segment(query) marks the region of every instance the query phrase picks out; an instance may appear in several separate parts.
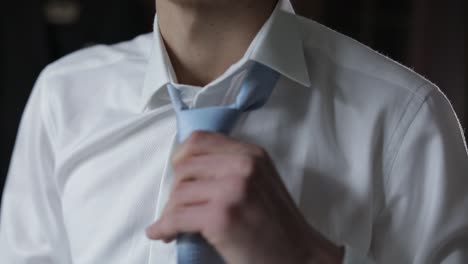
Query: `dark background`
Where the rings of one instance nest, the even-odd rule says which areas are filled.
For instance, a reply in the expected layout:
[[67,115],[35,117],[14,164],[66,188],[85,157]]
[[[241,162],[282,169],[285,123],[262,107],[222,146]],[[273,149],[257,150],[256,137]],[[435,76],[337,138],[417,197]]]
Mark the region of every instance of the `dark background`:
[[[31,89],[40,71],[49,63],[73,51],[93,44],[108,44],[130,39],[139,34],[151,31],[154,12],[154,0],[2,0],[0,7],[0,106],[2,124],[0,135],[0,195],[3,186],[20,118]],[[464,127],[468,126],[468,113],[467,62],[466,43],[467,37],[464,17],[467,13],[464,0],[318,0],[294,0],[293,3],[297,13],[311,18],[369,45],[378,51],[415,70],[434,82],[444,91],[451,101]]]

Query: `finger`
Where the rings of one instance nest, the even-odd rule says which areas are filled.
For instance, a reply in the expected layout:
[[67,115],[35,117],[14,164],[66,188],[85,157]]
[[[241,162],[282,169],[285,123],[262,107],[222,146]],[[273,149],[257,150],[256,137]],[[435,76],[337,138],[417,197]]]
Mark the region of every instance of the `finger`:
[[200,180],[180,183],[172,192],[165,209],[170,210],[174,207],[197,205],[205,203],[214,203],[223,206],[229,206],[239,204],[247,200],[249,196],[249,184],[247,180],[236,178],[224,178],[216,180]]
[[202,232],[204,226],[209,223],[208,221],[210,208],[209,204],[202,204],[202,205],[183,207],[176,208],[167,212],[156,222],[146,229],[146,233],[147,237],[153,240],[164,240],[168,242],[172,240],[180,233],[193,233]]
[[214,196],[214,192],[218,187],[219,183],[215,181],[209,180],[196,180],[192,181],[185,181],[177,183],[174,187],[170,196],[168,206],[172,206],[177,207],[194,205],[208,202]]
[[248,155],[254,155],[264,153],[261,149],[253,145],[248,144],[218,133],[202,131],[194,131],[189,138],[176,148],[172,157],[173,166],[174,165],[188,157],[206,154],[223,153],[242,153]]
[[215,154],[196,156],[186,159],[183,163],[179,163],[174,166],[174,175],[176,180],[176,184],[183,181],[219,179],[223,178],[241,176],[249,176],[248,174],[253,172],[254,164],[252,159],[245,155],[226,153]]

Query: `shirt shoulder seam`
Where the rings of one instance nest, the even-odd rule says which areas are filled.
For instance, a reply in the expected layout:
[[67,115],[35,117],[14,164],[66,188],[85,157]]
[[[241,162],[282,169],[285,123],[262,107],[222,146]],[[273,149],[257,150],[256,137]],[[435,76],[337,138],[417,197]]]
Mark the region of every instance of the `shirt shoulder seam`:
[[431,93],[435,90],[435,86],[430,83],[422,83],[414,92],[409,100],[401,117],[390,139],[390,141],[385,149],[388,154],[383,157],[385,157],[383,171],[383,181],[384,189],[386,185],[387,186],[389,178],[394,166],[395,161],[401,148],[401,146],[411,126],[418,115],[420,111],[429,98]]

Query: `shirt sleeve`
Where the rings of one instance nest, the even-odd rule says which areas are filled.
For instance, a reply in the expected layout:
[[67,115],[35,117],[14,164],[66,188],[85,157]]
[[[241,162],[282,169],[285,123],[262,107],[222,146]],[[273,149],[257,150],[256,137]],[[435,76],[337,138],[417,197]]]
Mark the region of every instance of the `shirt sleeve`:
[[468,156],[466,146],[458,120],[450,104],[444,95],[437,89],[433,87],[421,101],[417,110],[409,118],[407,127],[402,134],[400,142],[389,170],[384,180],[384,205],[382,211],[378,214],[374,227],[371,251],[376,263],[421,263],[428,264],[435,263],[456,264],[468,263]]
[[62,217],[60,197],[54,177],[54,163],[55,159],[52,138],[53,126],[49,109],[49,105],[44,102],[48,99],[43,86],[45,74],[41,74],[30,96],[22,117],[8,173],[2,201],[0,224],[0,262],[4,263],[27,264],[25,263],[62,264],[70,263],[69,250]]

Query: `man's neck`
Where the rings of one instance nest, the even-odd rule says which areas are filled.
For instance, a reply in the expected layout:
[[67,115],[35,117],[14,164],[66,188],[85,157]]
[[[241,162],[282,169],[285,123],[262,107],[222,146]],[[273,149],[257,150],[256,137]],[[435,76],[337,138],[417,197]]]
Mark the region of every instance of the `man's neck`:
[[204,86],[219,76],[231,65],[236,62],[242,57],[257,33],[273,11],[278,0],[156,0],[156,7],[158,15],[159,28],[179,83],[200,86]]

